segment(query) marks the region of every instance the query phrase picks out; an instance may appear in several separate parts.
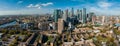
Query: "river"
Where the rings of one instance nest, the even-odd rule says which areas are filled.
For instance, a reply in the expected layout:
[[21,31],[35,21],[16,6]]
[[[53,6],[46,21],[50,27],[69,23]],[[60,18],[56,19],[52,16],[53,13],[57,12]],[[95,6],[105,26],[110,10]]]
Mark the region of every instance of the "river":
[[13,21],[8,23],[2,24],[1,23],[0,28],[4,28],[10,26],[16,25],[17,23],[17,21]]

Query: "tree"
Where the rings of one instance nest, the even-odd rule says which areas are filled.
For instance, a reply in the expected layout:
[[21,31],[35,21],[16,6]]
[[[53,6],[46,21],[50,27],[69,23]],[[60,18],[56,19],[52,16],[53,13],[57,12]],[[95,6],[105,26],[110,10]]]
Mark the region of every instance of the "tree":
[[9,44],[9,46],[18,46],[15,44]]
[[8,38],[6,37],[1,40],[5,41],[8,41]]
[[6,30],[2,30],[2,33],[7,34],[9,32]]
[[13,35],[11,34],[15,34],[15,31],[11,30],[10,29],[9,34]]
[[11,35],[9,34],[7,34],[7,38],[10,38]]
[[13,42],[14,44],[18,44],[18,42],[16,38]]

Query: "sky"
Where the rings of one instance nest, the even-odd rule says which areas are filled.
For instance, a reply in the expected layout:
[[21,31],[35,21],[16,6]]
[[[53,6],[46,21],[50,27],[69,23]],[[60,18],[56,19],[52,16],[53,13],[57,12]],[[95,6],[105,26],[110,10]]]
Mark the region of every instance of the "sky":
[[120,2],[119,4],[120,0],[0,0],[0,15],[7,15],[22,14],[41,14],[52,13],[54,9],[63,9],[61,10],[69,9],[70,12],[71,8],[74,8],[75,10],[78,9],[86,8],[87,10],[87,12],[94,12],[99,15],[120,15]]

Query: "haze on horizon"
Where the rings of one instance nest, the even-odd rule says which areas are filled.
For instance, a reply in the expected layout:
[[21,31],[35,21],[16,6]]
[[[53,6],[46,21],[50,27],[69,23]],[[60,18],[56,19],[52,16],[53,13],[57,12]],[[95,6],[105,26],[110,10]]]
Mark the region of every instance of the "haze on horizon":
[[80,9],[85,8],[87,9],[87,12],[95,12],[96,14],[103,15],[120,15],[120,2],[119,4],[120,0],[0,0],[0,15],[10,15],[25,14],[41,14],[52,13],[54,9],[58,9],[58,8],[63,10],[68,9],[69,9],[69,12],[73,6],[74,10],[75,9],[76,12],[76,9]]

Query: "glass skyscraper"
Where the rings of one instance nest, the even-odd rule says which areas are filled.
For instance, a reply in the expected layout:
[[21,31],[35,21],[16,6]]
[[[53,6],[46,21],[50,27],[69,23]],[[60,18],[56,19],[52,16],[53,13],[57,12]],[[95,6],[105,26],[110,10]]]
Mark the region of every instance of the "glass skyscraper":
[[82,11],[82,23],[86,23],[87,21],[86,9],[87,8],[83,8]]
[[58,22],[58,18],[61,18],[62,14],[62,13],[61,9],[55,9],[53,14],[54,20],[54,22]]

